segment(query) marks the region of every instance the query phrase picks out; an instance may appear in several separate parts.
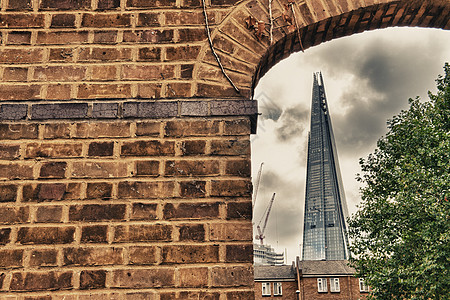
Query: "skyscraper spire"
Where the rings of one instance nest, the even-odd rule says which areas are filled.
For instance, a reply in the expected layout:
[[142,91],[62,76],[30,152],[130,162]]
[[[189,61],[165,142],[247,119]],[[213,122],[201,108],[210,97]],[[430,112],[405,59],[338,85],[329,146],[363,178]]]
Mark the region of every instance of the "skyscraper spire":
[[348,215],[334,138],[325,92],[322,74],[318,73],[314,75],[310,130],[308,142],[307,174],[304,219],[303,243],[302,260],[339,260],[348,259],[348,243],[346,219]]

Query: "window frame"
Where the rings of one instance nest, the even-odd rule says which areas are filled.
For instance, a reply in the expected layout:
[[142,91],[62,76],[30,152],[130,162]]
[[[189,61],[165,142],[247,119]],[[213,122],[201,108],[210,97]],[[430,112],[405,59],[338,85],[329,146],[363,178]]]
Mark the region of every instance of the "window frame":
[[273,295],[276,296],[282,296],[282,282],[274,282],[273,285]]
[[328,292],[327,283],[327,278],[317,278],[317,289],[319,293],[326,293]]
[[265,296],[271,296],[271,283],[269,282],[262,282],[261,288],[262,292],[262,296],[264,297]]
[[339,293],[340,291],[340,282],[339,278],[335,277],[336,278],[330,278],[330,292],[335,293]]
[[360,292],[364,292],[365,293],[369,292],[369,286],[366,284],[364,279],[363,278],[359,278],[359,288]]

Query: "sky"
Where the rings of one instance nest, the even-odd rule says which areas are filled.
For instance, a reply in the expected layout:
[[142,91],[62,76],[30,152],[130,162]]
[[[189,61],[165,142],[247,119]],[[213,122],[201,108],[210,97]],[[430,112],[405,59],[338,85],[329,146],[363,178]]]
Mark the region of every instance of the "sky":
[[418,97],[424,100],[428,99],[428,91],[436,92],[435,78],[443,72],[444,62],[450,62],[450,31],[413,28],[389,28],[354,35],[330,41],[291,56],[275,65],[260,81],[255,91],[260,113],[257,134],[252,136],[252,174],[254,186],[260,166],[264,162],[254,213],[254,233],[261,220],[274,192],[276,196],[265,233],[265,244],[271,245],[278,252],[287,252],[287,264],[291,264],[300,253],[302,238],[306,172],[307,148],[312,90],[313,72],[322,71],[337,148],[348,208],[350,215],[355,212],[360,201],[359,190],[361,186],[356,180],[356,174],[360,172],[359,158],[364,158],[375,149],[377,140],[387,132],[386,121],[408,107],[408,99]]

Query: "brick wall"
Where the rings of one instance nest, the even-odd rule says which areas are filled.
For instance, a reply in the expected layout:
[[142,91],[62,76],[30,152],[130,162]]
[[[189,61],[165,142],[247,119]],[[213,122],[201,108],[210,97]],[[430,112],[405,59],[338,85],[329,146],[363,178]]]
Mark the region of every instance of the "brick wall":
[[[278,282],[276,281],[255,281],[255,300],[266,300],[270,299],[285,300],[298,300],[297,297],[296,291],[298,290],[297,281],[297,280],[293,281],[278,281],[282,283],[282,295],[280,296],[274,296],[273,293],[274,293],[273,288],[273,282]],[[271,284],[271,296],[262,296],[262,282],[270,282]]]
[[337,300],[341,299],[344,300],[354,300],[365,299],[368,293],[361,293],[359,289],[359,279],[352,276],[345,276],[339,277],[340,281],[340,292],[330,292],[330,277],[325,276],[321,278],[327,278],[327,284],[328,292],[323,292],[319,293],[317,285],[317,277],[302,277],[301,287],[302,295],[302,299],[306,300],[310,299],[325,300],[329,299]]
[[[244,21],[250,16],[263,21],[268,21],[267,1],[206,0],[206,5],[213,43],[224,69],[239,91],[235,90],[224,76],[211,51],[205,30],[202,2],[197,0],[1,0],[0,5],[0,298],[7,299],[174,299],[253,299],[251,230],[250,133],[255,131],[257,109],[255,101],[250,100],[253,86],[264,73],[279,60],[300,49],[297,32],[282,22],[285,0],[273,1],[273,13],[275,18],[274,42],[271,46],[267,35],[260,37]],[[305,0],[293,5],[299,24],[302,43],[305,49],[330,39],[366,30],[390,26],[423,26],[449,29],[449,2],[438,0],[415,1],[373,0]]]

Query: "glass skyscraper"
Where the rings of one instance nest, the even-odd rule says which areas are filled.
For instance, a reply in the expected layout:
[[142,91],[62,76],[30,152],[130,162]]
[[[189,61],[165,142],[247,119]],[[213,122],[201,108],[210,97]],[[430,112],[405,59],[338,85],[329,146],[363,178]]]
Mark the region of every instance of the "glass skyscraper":
[[323,81],[322,74],[318,73],[314,75],[310,130],[308,142],[307,174],[304,219],[303,243],[302,260],[341,260],[348,259],[348,243],[346,219],[348,215],[334,138]]

